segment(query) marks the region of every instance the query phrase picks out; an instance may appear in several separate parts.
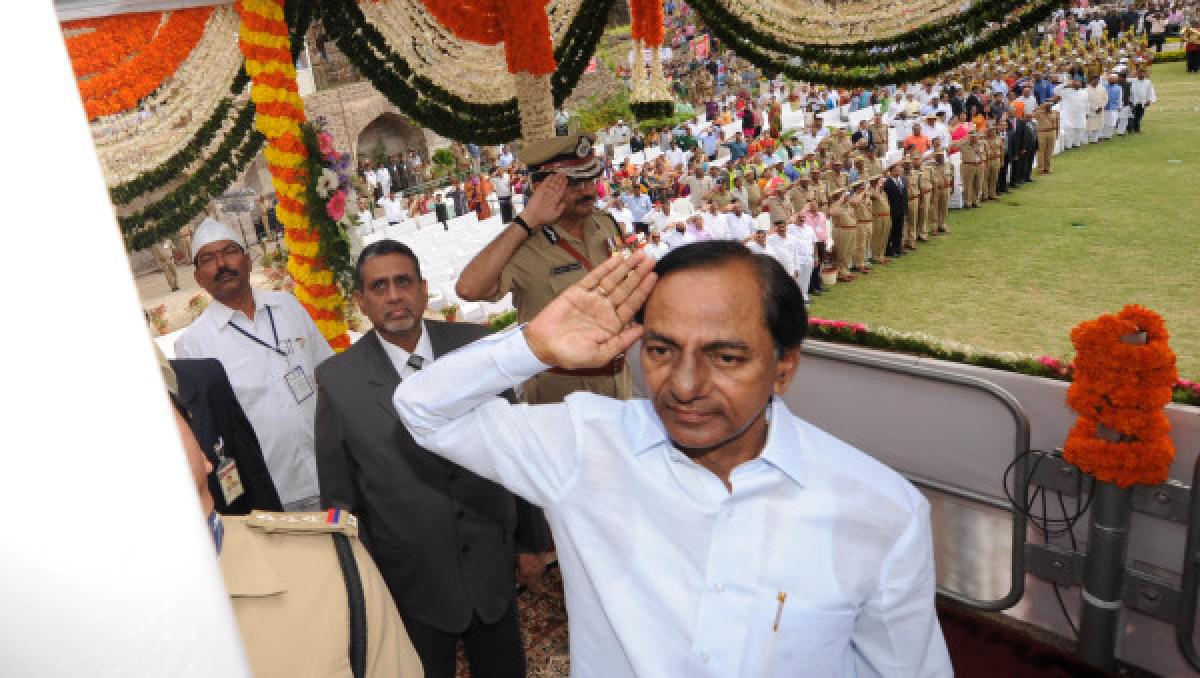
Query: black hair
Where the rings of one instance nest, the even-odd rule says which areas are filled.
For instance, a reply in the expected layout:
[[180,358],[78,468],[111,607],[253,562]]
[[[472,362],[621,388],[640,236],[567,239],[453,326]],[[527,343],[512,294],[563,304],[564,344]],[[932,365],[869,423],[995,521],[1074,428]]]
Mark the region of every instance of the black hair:
[[354,291],[362,291],[364,284],[362,269],[366,262],[373,257],[392,254],[399,254],[407,257],[412,260],[416,274],[418,279],[423,280],[419,261],[412,249],[403,243],[392,239],[382,239],[366,246],[360,253],[355,266],[354,277]]
[[[660,280],[676,272],[703,269],[713,269],[739,263],[747,264],[755,273],[761,290],[764,321],[771,335],[778,355],[800,346],[806,334],[808,323],[803,294],[797,283],[775,259],[767,255],[755,253],[737,241],[712,240],[688,244],[673,249],[656,264],[654,271]],[[634,318],[639,323],[644,323],[644,306]]]

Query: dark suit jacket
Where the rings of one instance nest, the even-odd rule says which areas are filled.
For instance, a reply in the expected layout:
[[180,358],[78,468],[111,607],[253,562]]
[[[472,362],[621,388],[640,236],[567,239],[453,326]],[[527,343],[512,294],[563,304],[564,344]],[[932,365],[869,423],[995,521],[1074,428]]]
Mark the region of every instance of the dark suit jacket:
[[[202,449],[213,464],[214,470],[208,477],[208,484],[218,512],[225,515],[244,515],[255,509],[274,511],[282,511],[282,504],[268,470],[256,435],[234,393],[222,364],[216,359],[179,359],[170,361],[179,383],[179,399],[190,414],[191,427]],[[217,461],[213,455],[214,447],[219,437],[224,441],[224,455],[235,460],[244,489],[243,495],[232,503],[226,503],[216,476]]]
[[[515,552],[537,552],[549,549],[549,532],[540,510],[519,499],[500,486],[417,446],[395,411],[391,401],[400,378],[374,330],[344,352],[324,362],[316,371],[318,394],[315,429],[316,459],[323,506],[348,509],[360,517],[360,535],[374,558],[402,614],[452,634],[464,631],[477,613],[484,623],[494,623],[506,612],[515,593]],[[439,356],[488,334],[486,327],[473,324],[455,324],[425,320],[434,356]]]
[[906,214],[908,205],[908,192],[907,181],[901,177],[899,178],[888,177],[884,183],[884,190],[889,203],[889,208],[893,218],[902,217]]

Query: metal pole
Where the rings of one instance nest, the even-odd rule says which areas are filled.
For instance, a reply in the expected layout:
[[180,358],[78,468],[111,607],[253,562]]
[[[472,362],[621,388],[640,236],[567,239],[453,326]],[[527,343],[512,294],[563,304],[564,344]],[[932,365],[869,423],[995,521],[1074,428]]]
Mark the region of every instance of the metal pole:
[[1105,671],[1113,671],[1115,667],[1114,652],[1119,629],[1119,619],[1122,606],[1124,573],[1132,509],[1132,487],[1123,489],[1108,482],[1096,482],[1095,486],[1084,571],[1080,630],[1077,651],[1078,655],[1089,664]]

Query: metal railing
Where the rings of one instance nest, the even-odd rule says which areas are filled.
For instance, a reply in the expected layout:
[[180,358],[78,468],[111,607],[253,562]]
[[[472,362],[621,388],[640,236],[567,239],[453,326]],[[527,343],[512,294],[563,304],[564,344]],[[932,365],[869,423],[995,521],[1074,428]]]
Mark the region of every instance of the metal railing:
[[[999,402],[1011,415],[1015,428],[1013,443],[1013,461],[1016,479],[1013,496],[1020,507],[1026,505],[1028,484],[1020,480],[1028,477],[1027,462],[1030,443],[1030,426],[1028,417],[1015,397],[1004,389],[986,380],[925,366],[905,363],[879,356],[847,351],[818,343],[806,342],[801,352],[815,357],[874,369],[878,369],[926,380],[977,390]],[[1009,590],[1003,597],[993,600],[982,600],[939,586],[938,591],[941,595],[971,607],[983,610],[996,611],[1007,609],[1019,602],[1024,593],[1024,547],[1027,529],[1026,515],[1007,500],[963,487],[915,474],[901,472],[914,485],[972,503],[1007,512],[1012,516],[1012,540]]]
[[[1013,443],[1014,486],[1009,500],[955,484],[912,473],[900,472],[914,485],[970,503],[1005,512],[1012,516],[1011,583],[1007,594],[995,600],[981,600],[938,585],[938,593],[972,608],[994,611],[1004,610],[1018,603],[1025,593],[1024,578],[1026,573],[1064,585],[1082,586],[1087,554],[1053,545],[1027,544],[1028,517],[1022,507],[1027,506],[1031,485],[1070,496],[1080,493],[1082,473],[1059,456],[1030,451],[1030,422],[1019,401],[1009,391],[984,379],[810,341],[803,346],[803,353],[817,358],[972,389],[998,401],[1011,415],[1015,428]],[[1180,654],[1194,670],[1200,672],[1200,651],[1194,641],[1198,615],[1197,598],[1200,593],[1200,495],[1194,488],[1200,487],[1200,455],[1193,465],[1192,486],[1171,480],[1159,485],[1134,487],[1131,510],[1148,517],[1186,525],[1186,542],[1179,587],[1163,577],[1120,563],[1124,573],[1123,607],[1173,625]],[[1112,659],[1116,637],[1108,640],[1108,657]]]

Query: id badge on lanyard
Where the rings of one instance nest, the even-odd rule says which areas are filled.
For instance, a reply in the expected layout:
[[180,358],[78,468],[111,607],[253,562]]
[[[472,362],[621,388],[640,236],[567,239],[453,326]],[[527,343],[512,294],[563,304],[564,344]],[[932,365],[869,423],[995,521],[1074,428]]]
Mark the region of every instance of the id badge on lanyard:
[[219,437],[214,447],[214,454],[216,458],[216,473],[224,501],[227,507],[244,494],[244,489],[235,460],[224,455],[224,445],[223,438]]
[[286,351],[281,345],[271,309],[268,305],[265,309],[269,318],[273,335],[274,347],[231,321],[229,325],[248,339],[268,349],[282,357],[287,361],[288,371],[282,376],[296,403],[300,404],[312,396],[314,392],[311,382],[306,375],[302,365],[293,363],[294,345],[291,339],[285,340]]

